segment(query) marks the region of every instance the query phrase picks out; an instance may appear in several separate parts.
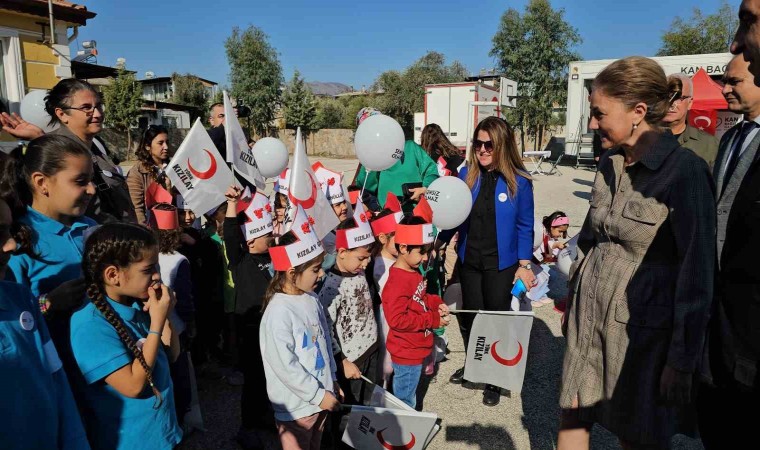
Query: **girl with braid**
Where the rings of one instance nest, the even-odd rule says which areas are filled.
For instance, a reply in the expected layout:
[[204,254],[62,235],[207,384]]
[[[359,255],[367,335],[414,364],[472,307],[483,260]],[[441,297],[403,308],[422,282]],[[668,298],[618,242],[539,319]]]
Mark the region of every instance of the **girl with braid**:
[[85,244],[83,267],[89,302],[71,317],[71,344],[75,359],[86,381],[85,400],[91,413],[84,417],[93,448],[114,449],[171,449],[181,441],[182,435],[175,412],[173,387],[168,364],[176,359],[179,351],[178,338],[168,317],[176,301],[173,291],[161,283],[158,262],[158,245],[153,233],[141,226],[122,223],[114,223],[101,226],[89,236]]

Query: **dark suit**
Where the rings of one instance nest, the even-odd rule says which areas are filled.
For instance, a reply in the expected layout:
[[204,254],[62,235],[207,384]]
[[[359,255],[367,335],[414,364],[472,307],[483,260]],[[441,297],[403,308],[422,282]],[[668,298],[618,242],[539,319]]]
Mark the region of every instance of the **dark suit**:
[[702,385],[699,399],[700,429],[706,449],[732,447],[731,442],[747,442],[754,434],[754,424],[749,422],[758,415],[748,411],[756,411],[760,397],[760,378],[757,373],[760,359],[760,271],[757,264],[760,233],[760,131],[752,137],[729,179],[723,180],[723,168],[726,167],[728,155],[741,126],[737,125],[722,137],[714,169],[717,191],[717,218],[718,272],[715,279],[716,292],[706,349],[703,374],[708,382]]

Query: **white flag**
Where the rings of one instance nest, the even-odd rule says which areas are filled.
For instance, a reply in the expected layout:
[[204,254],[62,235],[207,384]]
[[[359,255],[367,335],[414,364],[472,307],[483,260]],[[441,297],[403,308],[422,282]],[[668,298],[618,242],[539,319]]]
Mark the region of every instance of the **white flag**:
[[[300,204],[308,216],[314,219],[314,229],[320,241],[339,224],[339,220],[326,196],[322,191],[306,154],[305,147],[300,128],[297,128],[296,143],[290,173],[290,182],[288,192],[289,199],[294,206]],[[295,212],[295,208],[290,208],[291,217]]]
[[433,413],[421,412],[396,409],[356,406],[352,406],[347,425],[343,435],[342,441],[353,448],[372,450],[421,450],[425,448],[431,439],[431,434],[437,432],[437,415]]
[[198,215],[203,214],[219,206],[225,199],[224,194],[229,186],[233,184],[233,175],[202,125],[199,118],[193,126],[165,170],[174,187],[178,190],[187,205]]
[[227,161],[232,163],[236,171],[260,190],[265,189],[265,180],[259,171],[248,143],[245,135],[233,108],[227,92],[223,90],[223,95],[225,118],[225,140]]
[[470,334],[465,365],[464,378],[470,382],[491,384],[515,392],[521,392],[526,366],[530,336],[534,314],[533,312],[480,312],[475,317]]

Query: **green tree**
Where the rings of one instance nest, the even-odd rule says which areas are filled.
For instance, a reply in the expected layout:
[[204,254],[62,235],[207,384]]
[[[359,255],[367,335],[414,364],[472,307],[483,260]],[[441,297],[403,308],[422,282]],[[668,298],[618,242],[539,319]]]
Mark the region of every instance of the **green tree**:
[[414,123],[414,113],[424,110],[424,86],[430,84],[463,81],[469,74],[465,67],[457,61],[447,65],[443,54],[431,50],[402,72],[394,70],[383,72],[373,84],[373,91],[378,92],[384,91],[383,95],[377,98],[378,107],[385,114],[395,118],[401,125],[407,133],[411,133]]
[[182,75],[176,72],[171,75],[173,87],[172,101],[177,104],[185,105],[194,107],[198,110],[191,116],[191,121],[195,121],[199,116],[205,124],[208,113],[209,99],[208,91],[203,83],[198,77],[191,74]]
[[295,129],[299,127],[306,133],[317,128],[317,105],[314,96],[297,69],[291,80],[287,85],[282,97],[283,111],[286,127],[291,129]]
[[582,41],[576,29],[564,20],[564,9],[554,10],[548,0],[530,0],[522,15],[517,10],[510,8],[502,15],[499,28],[492,40],[493,45],[490,55],[496,58],[499,70],[508,78],[517,82],[519,95],[516,108],[507,112],[507,118],[514,126],[522,131],[522,148],[525,149],[525,134],[533,136],[537,145],[542,141],[543,134],[552,123],[552,112],[554,104],[564,105],[566,101],[568,64],[582,57],[572,49]]
[[385,106],[387,106],[383,100],[381,100],[384,94],[370,94],[366,95],[361,95],[344,97],[340,100],[344,107],[343,117],[341,121],[341,128],[352,129],[356,129],[356,117],[359,111],[365,107],[373,107],[382,111]]
[[727,52],[738,26],[738,16],[736,10],[724,0],[714,14],[704,16],[699,8],[693,8],[691,17],[686,20],[680,17],[676,17],[671,24],[670,29],[663,33],[661,38],[662,44],[657,54],[659,56],[667,56],[691,54],[719,53]]
[[143,102],[142,95],[142,86],[136,79],[134,73],[128,72],[123,65],[118,67],[117,77],[108,85],[103,88],[103,99],[105,110],[105,123],[109,125],[118,131],[126,134],[127,140],[127,147],[126,156],[128,159],[132,151],[132,143],[131,128],[137,125],[136,120],[140,115]]
[[230,79],[232,86],[232,95],[243,100],[244,104],[251,108],[250,120],[256,133],[260,135],[266,135],[272,127],[272,123],[276,116],[280,101],[280,91],[283,80],[281,67],[276,50],[269,44],[267,35],[258,27],[251,26],[244,30],[234,26],[231,36],[225,41],[225,47],[230,67]]
[[316,120],[318,129],[342,128],[342,123],[345,113],[346,107],[341,101],[333,98],[322,98],[317,100],[317,107]]

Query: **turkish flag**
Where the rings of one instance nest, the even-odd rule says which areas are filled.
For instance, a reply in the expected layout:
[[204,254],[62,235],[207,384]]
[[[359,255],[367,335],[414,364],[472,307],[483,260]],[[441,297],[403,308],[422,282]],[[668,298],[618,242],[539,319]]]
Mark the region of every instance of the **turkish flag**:
[[689,125],[715,136],[717,125],[717,111],[713,109],[709,110],[705,110],[691,109],[688,114]]

